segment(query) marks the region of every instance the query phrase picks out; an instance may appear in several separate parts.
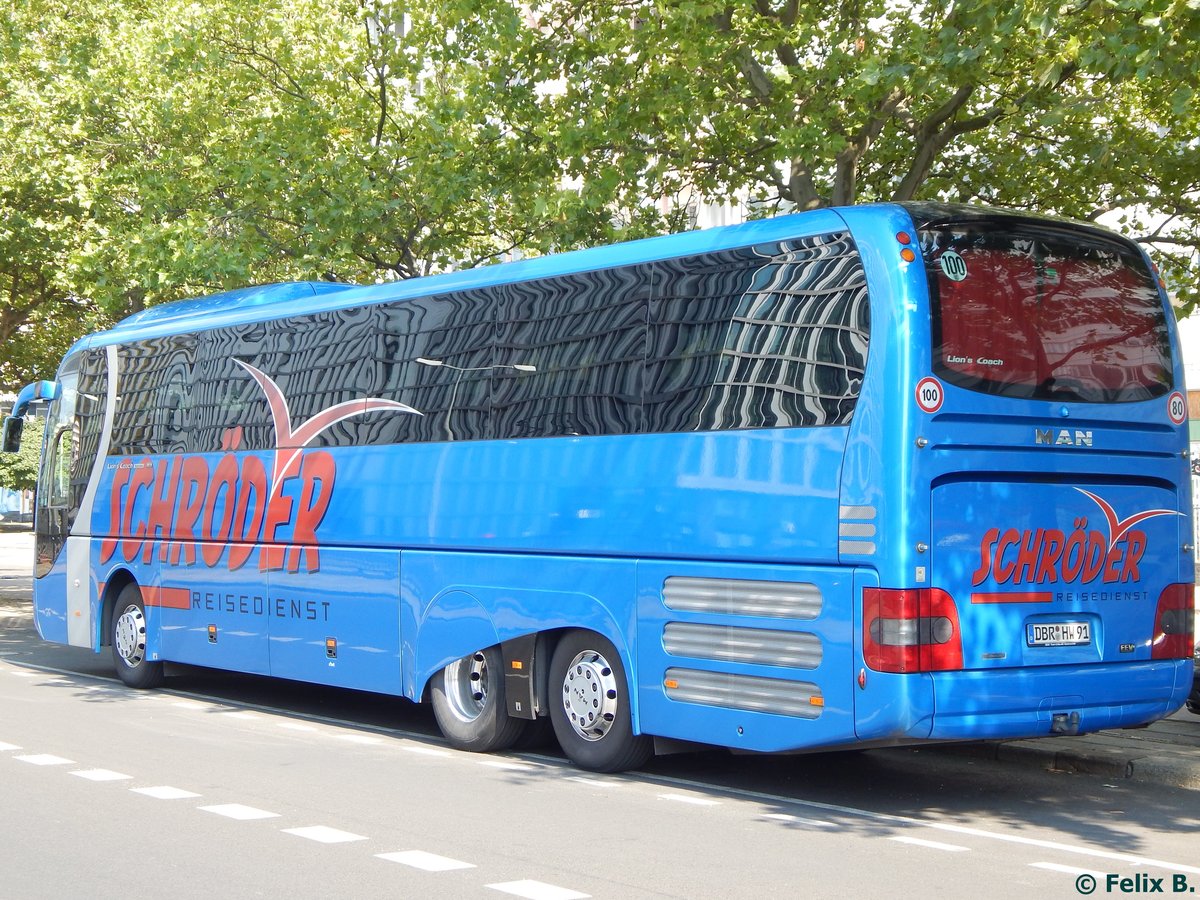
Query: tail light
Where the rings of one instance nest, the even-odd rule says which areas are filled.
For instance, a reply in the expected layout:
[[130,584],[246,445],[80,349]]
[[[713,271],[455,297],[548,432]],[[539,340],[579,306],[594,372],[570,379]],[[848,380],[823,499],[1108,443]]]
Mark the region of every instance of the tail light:
[[957,610],[952,597],[944,591],[932,588],[912,589],[865,588],[863,594],[863,645],[866,665],[875,671],[901,673],[954,670],[963,669],[962,641]]
[[1167,586],[1160,595],[1157,605],[1151,647],[1151,656],[1155,659],[1185,659],[1193,656],[1193,643],[1195,627],[1195,618],[1193,594],[1194,588],[1192,584],[1179,583]]

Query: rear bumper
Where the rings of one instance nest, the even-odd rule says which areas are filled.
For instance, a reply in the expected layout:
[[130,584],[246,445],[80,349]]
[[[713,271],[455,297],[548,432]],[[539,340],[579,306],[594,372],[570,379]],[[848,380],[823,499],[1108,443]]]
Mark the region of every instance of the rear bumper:
[[1118,663],[933,673],[935,710],[930,740],[1001,739],[1050,735],[1053,715],[1078,713],[1079,733],[1144,724],[1168,715],[1183,705],[1192,683],[1192,660],[1171,660]]

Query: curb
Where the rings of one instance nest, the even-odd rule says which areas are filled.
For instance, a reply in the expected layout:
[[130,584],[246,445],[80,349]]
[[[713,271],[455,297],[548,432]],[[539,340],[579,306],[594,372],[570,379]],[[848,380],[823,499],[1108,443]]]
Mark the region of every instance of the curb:
[[1200,791],[1200,760],[1195,762],[1167,756],[1148,756],[1130,762],[1133,769],[1132,776],[1133,781],[1163,784],[1186,789]]
[[1110,778],[1200,791],[1200,752],[1183,751],[1179,754],[1149,753],[1145,755],[1133,755],[1129,751],[1111,747],[1081,744],[1075,747],[1065,747],[1054,738],[1045,739],[970,743],[946,748],[958,753],[1014,764],[1038,767],[1049,770],[1095,775]]

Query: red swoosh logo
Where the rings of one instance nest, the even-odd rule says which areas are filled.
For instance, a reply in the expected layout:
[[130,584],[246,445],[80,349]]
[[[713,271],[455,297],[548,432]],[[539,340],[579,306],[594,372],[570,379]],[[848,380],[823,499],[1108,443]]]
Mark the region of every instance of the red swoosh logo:
[[1077,487],[1076,489],[1094,501],[1101,509],[1107,521],[1110,535],[1108,550],[1133,526],[1148,519],[1164,515],[1171,516],[1183,515],[1179,511],[1163,509],[1149,510],[1137,513],[1123,520],[1119,520],[1114,508],[1106,500],[1091,492]]
[[[319,412],[293,430],[288,402],[278,386],[268,375],[242,360],[234,360],[252,376],[263,391],[268,403],[276,435],[276,452],[273,470],[273,493],[290,473],[304,448],[324,431],[347,418],[373,411],[391,411],[423,415],[419,410],[399,402],[381,398],[367,398],[342,402]],[[278,453],[281,448],[292,451],[285,456]]]

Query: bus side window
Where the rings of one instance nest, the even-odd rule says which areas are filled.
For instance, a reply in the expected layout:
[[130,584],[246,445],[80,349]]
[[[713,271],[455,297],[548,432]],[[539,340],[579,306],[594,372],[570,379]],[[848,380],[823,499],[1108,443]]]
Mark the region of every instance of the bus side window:
[[159,451],[164,452],[185,452],[184,440],[190,419],[191,404],[190,399],[190,374],[175,369],[170,375],[162,390],[162,394],[157,406],[159,414]]
[[835,425],[846,425],[852,416],[865,367],[869,320],[865,275],[855,244],[847,233],[839,233],[662,261],[657,268],[655,294],[650,317],[651,343],[646,398],[648,431],[679,431]]

